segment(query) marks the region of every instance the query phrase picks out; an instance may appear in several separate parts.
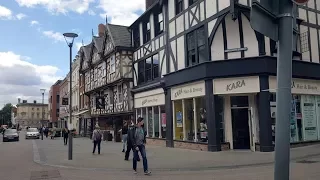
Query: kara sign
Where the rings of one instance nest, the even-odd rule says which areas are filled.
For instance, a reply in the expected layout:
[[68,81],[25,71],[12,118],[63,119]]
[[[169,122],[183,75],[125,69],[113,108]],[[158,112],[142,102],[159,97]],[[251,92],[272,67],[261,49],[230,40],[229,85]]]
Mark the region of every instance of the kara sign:
[[[320,81],[311,80],[301,79],[292,79],[291,87],[292,89],[292,93],[295,94],[304,94],[315,95],[319,95],[320,93]],[[276,92],[277,88],[277,84],[276,77],[269,77],[269,86],[270,92]]]
[[213,84],[214,86],[213,88],[214,92],[212,93],[217,94],[229,94],[246,93],[250,93],[259,92],[260,90],[259,77],[255,76],[253,77],[243,77],[231,78],[217,79],[213,80]]
[[135,108],[146,107],[157,106],[166,104],[165,103],[165,97],[162,89],[158,89],[154,90],[141,93],[135,94],[134,103]]
[[205,84],[202,80],[201,82],[194,83],[181,86],[176,87],[171,89],[171,99],[174,100],[190,98],[202,96],[206,95],[205,94]]

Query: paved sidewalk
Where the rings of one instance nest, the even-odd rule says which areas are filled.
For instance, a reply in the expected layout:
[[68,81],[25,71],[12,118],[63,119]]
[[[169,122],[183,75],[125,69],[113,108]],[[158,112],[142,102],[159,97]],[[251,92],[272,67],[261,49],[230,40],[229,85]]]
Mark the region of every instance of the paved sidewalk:
[[[244,151],[202,152],[204,151],[197,151],[174,148],[167,148],[147,145],[147,156],[150,169],[161,171],[191,171],[215,169],[227,169],[243,167],[255,167],[261,165],[270,165],[273,163],[274,153],[267,153]],[[72,161],[67,160],[68,146],[63,146],[63,140],[59,138],[53,140],[49,139],[39,140],[34,140],[34,153],[35,157],[39,163],[59,167],[68,167],[82,169],[87,169],[109,171],[131,171],[132,162],[124,161],[124,153],[121,152],[122,148],[122,143],[104,142],[102,144],[102,155],[92,154],[92,143],[90,139],[84,138],[74,138],[74,152]],[[305,158],[310,158],[314,156],[320,155],[319,149],[320,145],[315,145],[298,148],[291,149],[291,157],[293,161]],[[130,157],[132,160],[132,152]]]

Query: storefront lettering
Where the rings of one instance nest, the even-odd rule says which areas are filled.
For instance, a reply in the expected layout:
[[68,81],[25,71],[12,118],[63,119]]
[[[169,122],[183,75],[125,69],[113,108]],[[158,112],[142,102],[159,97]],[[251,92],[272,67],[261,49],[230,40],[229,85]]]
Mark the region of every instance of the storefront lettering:
[[142,102],[142,106],[143,106],[150,103],[155,103],[159,100],[154,98],[152,99],[144,99]]
[[227,85],[226,87],[226,91],[231,91],[235,89],[242,88],[240,87],[246,86],[245,81],[246,80],[240,80],[238,81],[237,81],[233,83]]
[[295,89],[299,89],[304,90],[302,89],[309,90],[318,90],[318,87],[317,86],[313,86],[309,84],[305,84],[297,83],[294,81],[292,81],[292,87],[291,88]]
[[181,88],[174,93],[175,98],[179,97],[181,94],[187,94],[201,92],[203,91],[203,88],[201,87],[196,87],[192,88],[192,87],[190,88]]

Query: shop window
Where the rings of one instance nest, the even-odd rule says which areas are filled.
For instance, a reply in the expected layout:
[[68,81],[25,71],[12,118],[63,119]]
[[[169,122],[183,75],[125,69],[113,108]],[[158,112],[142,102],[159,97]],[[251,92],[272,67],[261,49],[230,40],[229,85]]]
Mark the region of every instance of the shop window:
[[185,114],[184,116],[185,120],[185,127],[186,133],[185,133],[187,137],[185,139],[189,141],[193,141],[195,134],[194,135],[195,130],[194,123],[194,112],[193,99],[186,99],[184,100]]
[[205,104],[205,99],[203,98],[195,98],[196,104],[195,110],[196,114],[196,122],[198,131],[197,132],[197,138],[199,142],[207,142],[207,134],[208,130],[207,123]]
[[184,3],[183,5],[184,0],[175,0],[175,11],[176,15],[182,12],[184,8]]
[[183,115],[182,100],[178,100],[173,102],[174,104],[174,117],[175,121],[174,119],[175,124],[174,122],[175,134],[175,139],[178,140],[182,140],[184,139],[183,128]]
[[160,106],[161,120],[161,136],[162,138],[166,138],[166,119],[165,106]]
[[186,61],[187,67],[192,66],[205,61],[207,60],[207,56],[206,37],[204,29],[204,26],[201,27],[187,34],[187,63]]
[[153,137],[153,119],[154,119],[152,111],[152,107],[148,107],[147,110],[148,115],[147,118],[148,133],[149,137]]
[[[320,112],[320,96],[308,95],[292,95],[291,105],[290,132],[290,142],[295,142],[308,141],[319,140],[320,138],[318,135],[320,131],[319,132]],[[273,93],[270,98],[271,118],[272,118],[273,140],[275,143],[275,126],[277,121],[276,118],[276,95],[277,94]]]
[[138,62],[138,84],[142,84],[146,82],[154,80],[158,78],[159,78],[160,73],[159,70],[159,55],[157,54],[154,55],[144,60],[142,60]]
[[159,126],[160,122],[159,124],[160,119],[160,115],[159,108],[160,107],[157,106],[153,107],[153,111],[154,117],[153,116],[154,121],[153,126],[154,124],[154,131],[155,137],[159,137]]

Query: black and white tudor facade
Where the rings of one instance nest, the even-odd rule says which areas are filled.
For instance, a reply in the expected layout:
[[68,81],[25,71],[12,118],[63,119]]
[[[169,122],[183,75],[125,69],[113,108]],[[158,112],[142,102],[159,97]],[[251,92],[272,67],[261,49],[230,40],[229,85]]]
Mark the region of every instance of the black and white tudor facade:
[[[250,10],[251,0],[157,0],[130,26],[132,38],[132,44],[135,48],[133,53],[134,79],[134,110],[136,118],[140,116],[144,117],[150,143],[161,144],[170,147],[177,147],[215,151],[230,149],[248,149],[254,151],[273,151],[274,147],[275,104],[276,80],[276,64],[277,46],[275,42],[253,30],[250,25]],[[308,5],[294,8],[297,15],[297,33],[296,44],[293,48],[292,112],[291,125],[291,144],[311,143],[320,140],[320,71],[319,59],[320,1],[310,0]]]
[[[81,72],[84,77],[84,94],[89,97],[90,101],[91,129],[98,123],[102,130],[107,130],[114,134],[115,138],[118,131],[123,126],[123,121],[132,119],[132,114],[133,102],[131,94],[131,88],[133,87],[132,68],[132,53],[130,33],[128,27],[110,24],[101,24],[98,26],[99,32],[99,36],[94,36],[91,43],[87,46],[83,46],[80,50],[82,59],[80,69],[81,67]],[[113,140],[119,141],[119,136]]]

